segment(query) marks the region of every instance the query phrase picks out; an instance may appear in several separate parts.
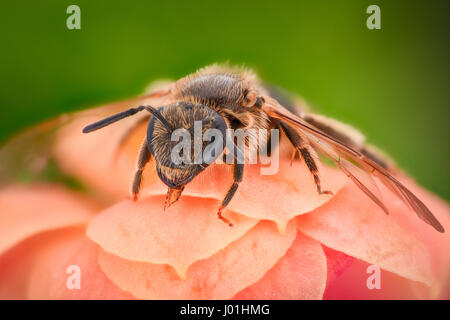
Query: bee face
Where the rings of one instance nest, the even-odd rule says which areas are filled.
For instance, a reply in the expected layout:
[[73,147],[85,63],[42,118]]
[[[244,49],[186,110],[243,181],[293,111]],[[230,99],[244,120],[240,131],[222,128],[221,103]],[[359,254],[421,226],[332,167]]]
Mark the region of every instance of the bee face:
[[222,140],[222,146],[219,152],[205,154],[205,150],[209,150],[207,146],[218,142],[212,137],[211,141],[204,140],[205,133],[212,129],[218,130],[223,138],[226,136],[226,125],[224,120],[217,112],[202,104],[196,104],[188,102],[178,102],[157,109],[162,118],[166,120],[166,124],[156,117],[152,117],[149,125],[147,134],[148,144],[150,151],[153,155],[155,160],[157,172],[160,178],[165,184],[171,188],[180,188],[188,183],[201,172],[221,154],[225,145],[225,140]]

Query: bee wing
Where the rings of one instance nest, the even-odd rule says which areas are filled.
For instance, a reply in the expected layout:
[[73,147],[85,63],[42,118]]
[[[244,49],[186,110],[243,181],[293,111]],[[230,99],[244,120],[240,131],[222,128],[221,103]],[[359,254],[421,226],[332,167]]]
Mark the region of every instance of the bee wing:
[[[102,119],[106,116],[120,112],[131,107],[135,107],[142,104],[147,105],[158,106],[171,100],[170,84],[166,84],[165,86],[154,91],[134,98],[114,103],[99,107],[71,113],[62,115],[34,126],[14,136],[5,143],[0,146],[0,161],[2,164],[0,167],[0,185],[16,181],[25,180],[38,180],[42,178],[43,172],[48,166],[48,162],[52,160],[52,146],[56,136],[67,126],[73,122],[81,119],[86,118],[86,124],[94,118]],[[133,121],[139,122],[149,115],[143,112],[135,116]],[[123,141],[117,141],[118,149]],[[50,174],[54,174],[54,168],[51,168]],[[128,133],[124,132],[124,137]]]
[[[372,160],[353,148],[339,141],[335,138],[321,131],[287,110],[274,99],[264,96],[265,102],[261,108],[271,117],[276,118],[284,121],[293,126],[307,136],[312,144],[331,158],[346,175],[379,206],[386,212],[388,211],[382,202],[361,178],[361,171],[364,171],[371,175],[375,176],[401,199],[416,213],[418,217],[433,227],[440,232],[444,232],[444,229],[440,223],[434,216],[424,203],[385,169]],[[353,161],[358,167],[352,164]]]

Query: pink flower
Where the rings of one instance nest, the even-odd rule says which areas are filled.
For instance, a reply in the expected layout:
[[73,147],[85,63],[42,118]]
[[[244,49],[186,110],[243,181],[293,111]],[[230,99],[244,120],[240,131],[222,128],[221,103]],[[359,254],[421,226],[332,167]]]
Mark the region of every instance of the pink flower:
[[[117,144],[134,120],[127,120],[87,136],[81,134],[81,127],[100,118],[88,112],[61,128],[51,146],[52,156],[61,170],[83,182],[89,188],[81,194],[56,183],[7,184],[0,191],[0,297],[6,299],[26,298],[31,299],[374,299],[449,298],[450,237],[448,231],[442,235],[423,222],[389,191],[381,187],[382,197],[390,212],[388,217],[339,171],[323,165],[321,172],[324,188],[335,192],[334,196],[318,196],[313,180],[303,163],[294,163],[291,168],[288,160],[282,160],[278,175],[260,176],[258,165],[248,165],[239,191],[223,215],[234,223],[233,229],[217,219],[217,208],[231,182],[231,175],[226,165],[214,165],[188,184],[179,201],[164,212],[163,205],[167,188],[157,179],[153,162],[145,170],[143,190],[137,203],[128,199],[128,189],[140,143],[145,133],[145,125],[135,131],[117,154]],[[450,230],[449,207],[447,203],[418,186],[409,178],[399,177],[434,213],[446,230]],[[69,266],[79,267],[81,289],[68,288]],[[370,277],[374,277],[370,264],[380,268],[380,289],[370,289]]]

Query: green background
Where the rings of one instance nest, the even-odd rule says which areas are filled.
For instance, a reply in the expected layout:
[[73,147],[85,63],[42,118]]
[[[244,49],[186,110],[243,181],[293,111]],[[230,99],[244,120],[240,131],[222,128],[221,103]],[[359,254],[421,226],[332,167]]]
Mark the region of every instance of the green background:
[[[448,163],[449,155],[449,105],[449,20],[449,1],[211,1],[87,1],[43,0],[32,2],[3,2],[0,6],[0,27],[2,47],[0,51],[0,140],[4,141],[9,136],[25,127],[62,113],[133,96],[141,92],[150,81],[159,78],[178,78],[210,63],[226,61],[255,68],[264,80],[274,83],[300,94],[320,112],[352,124],[363,131],[370,141],[383,149],[422,184],[450,200]],[[81,7],[81,30],[67,30],[66,25],[66,9],[72,3]],[[366,25],[366,9],[372,3],[381,7],[381,30],[367,30]]]

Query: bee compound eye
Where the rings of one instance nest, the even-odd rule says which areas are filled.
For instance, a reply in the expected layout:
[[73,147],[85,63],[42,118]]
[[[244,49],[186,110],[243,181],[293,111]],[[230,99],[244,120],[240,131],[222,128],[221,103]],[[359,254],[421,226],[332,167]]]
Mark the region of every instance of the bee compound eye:
[[191,111],[193,109],[193,105],[192,103],[188,103],[184,106],[184,110],[187,111]]

